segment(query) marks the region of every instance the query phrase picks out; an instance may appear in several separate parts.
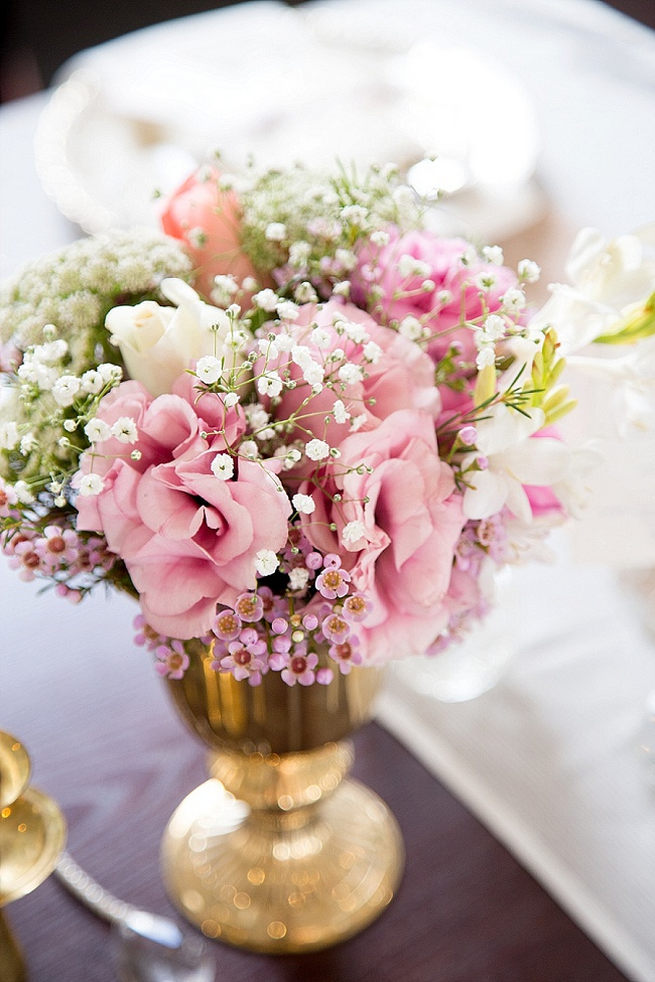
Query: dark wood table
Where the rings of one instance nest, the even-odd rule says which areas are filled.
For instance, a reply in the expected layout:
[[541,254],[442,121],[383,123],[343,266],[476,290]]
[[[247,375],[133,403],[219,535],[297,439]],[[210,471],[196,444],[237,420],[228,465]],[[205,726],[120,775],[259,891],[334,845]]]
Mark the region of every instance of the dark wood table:
[[[205,779],[205,752],[177,717],[146,653],[131,642],[131,604],[121,599],[92,598],[76,610],[52,595],[39,597],[4,567],[0,572],[0,589],[4,597],[0,644],[0,725],[25,742],[33,762],[33,784],[59,801],[68,822],[68,847],[79,863],[106,888],[134,904],[175,917],[161,884],[158,866],[159,839],[170,815],[183,796]],[[471,814],[380,726],[372,723],[356,736],[356,774],[386,800],[400,821],[407,849],[407,868],[398,896],[383,917],[359,936],[329,951],[304,956],[270,957],[245,953],[214,942],[218,979],[228,982],[283,982],[616,982],[624,978],[551,898]],[[22,947],[32,982],[107,982],[115,978],[110,930],[50,878],[31,894],[9,905],[6,914]]]

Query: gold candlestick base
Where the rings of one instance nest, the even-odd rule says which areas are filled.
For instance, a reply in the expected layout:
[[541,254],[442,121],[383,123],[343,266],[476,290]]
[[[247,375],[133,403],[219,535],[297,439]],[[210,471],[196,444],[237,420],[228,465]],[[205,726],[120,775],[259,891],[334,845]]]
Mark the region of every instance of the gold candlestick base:
[[23,959],[18,945],[8,923],[0,909],[0,982],[26,982],[27,978]]
[[0,907],[29,893],[42,883],[54,869],[58,858],[64,847],[66,836],[65,821],[56,803],[48,796],[30,786],[12,805],[4,807],[0,813],[0,855],[2,859],[0,866]]
[[[28,785],[31,769],[29,756],[23,745],[11,734],[0,730],[0,907],[29,893],[50,875],[64,846],[66,835],[65,821],[56,803],[46,795]],[[22,956],[7,922],[0,909],[0,982],[24,982],[26,977]]]

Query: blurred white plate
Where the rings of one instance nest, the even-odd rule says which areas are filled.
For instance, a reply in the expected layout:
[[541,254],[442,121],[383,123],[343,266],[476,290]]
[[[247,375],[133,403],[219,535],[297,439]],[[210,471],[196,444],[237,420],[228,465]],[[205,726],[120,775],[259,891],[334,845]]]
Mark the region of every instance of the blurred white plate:
[[379,7],[369,2],[334,0],[293,9],[271,0],[261,0],[160,24],[78,54],[66,66],[40,121],[36,141],[37,170],[43,186],[64,215],[91,233],[110,227],[154,221],[153,191],[170,191],[201,161],[220,148],[224,169],[238,172],[251,154],[261,166],[287,165],[296,160],[318,168],[335,160],[361,165],[392,160],[407,169],[426,155],[438,155],[428,181],[452,193],[436,210],[444,233],[463,231],[487,240],[502,239],[534,223],[543,213],[544,200],[533,179],[539,146],[533,106],[520,83],[488,54],[457,42],[461,34],[439,30],[420,0],[403,4],[401,21],[379,16]]

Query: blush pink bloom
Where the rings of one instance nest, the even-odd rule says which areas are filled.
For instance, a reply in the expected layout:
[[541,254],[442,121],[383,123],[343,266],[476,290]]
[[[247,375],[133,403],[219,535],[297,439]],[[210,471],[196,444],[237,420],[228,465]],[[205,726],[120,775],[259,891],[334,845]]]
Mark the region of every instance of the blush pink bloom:
[[[401,235],[397,229],[391,227],[389,244],[382,247],[367,246],[360,254],[358,265],[351,277],[351,291],[354,302],[370,308],[374,314],[381,313],[386,320],[402,321],[408,315],[418,318],[429,317],[424,321],[434,338],[427,350],[436,362],[443,356],[452,342],[457,341],[461,346],[461,360],[475,362],[476,352],[472,329],[459,325],[463,310],[467,319],[479,317],[483,312],[480,287],[474,282],[481,272],[493,275],[496,283],[483,295],[487,312],[498,310],[503,294],[517,283],[515,274],[506,267],[479,261],[465,266],[461,260],[471,245],[461,238],[441,238],[425,230],[416,230]],[[398,267],[399,260],[406,254],[429,266],[427,276],[403,276]],[[426,277],[435,283],[434,291],[421,292],[421,284]],[[368,297],[371,286],[379,287],[380,297],[369,305]],[[439,294],[446,290],[453,296],[446,304],[439,301]],[[410,296],[398,295],[418,291]]]
[[[445,605],[449,613],[448,630],[450,635],[461,636],[468,626],[485,615],[489,608],[489,603],[480,586],[479,570],[462,570],[456,565],[453,570],[449,587],[445,600]],[[438,639],[432,649],[428,649],[428,654],[435,654],[448,644]]]
[[[450,583],[455,547],[464,523],[461,498],[456,491],[451,467],[440,460],[432,418],[428,414],[404,409],[392,414],[372,431],[352,434],[341,443],[341,456],[333,480],[343,499],[333,504],[327,497],[321,497],[322,506],[304,520],[305,534],[321,552],[338,552],[349,570],[353,589],[362,592],[371,603],[371,612],[358,627],[366,661],[380,661],[393,655],[424,652],[446,625],[450,614],[444,602]],[[353,540],[352,531],[354,522],[363,534]],[[372,467],[372,473],[358,473],[362,465]],[[330,522],[336,526],[336,532],[330,531]]]
[[165,233],[184,242],[194,262],[196,269],[195,285],[206,297],[210,298],[214,277],[218,274],[232,274],[239,281],[246,277],[256,275],[253,266],[241,246],[241,210],[239,200],[233,191],[220,191],[219,184],[220,173],[214,169],[202,168],[187,179],[165,202],[160,218]]
[[[522,485],[527,496],[531,511],[533,516],[538,518],[548,516],[552,519],[558,517],[566,518],[566,509],[550,485]],[[533,434],[532,439],[547,437],[562,441],[561,432],[554,426],[547,426]]]
[[[245,426],[240,408],[225,409],[218,395],[207,394],[195,402],[196,394],[185,375],[175,384],[173,394],[152,398],[138,382],[122,383],[103,400],[97,416],[110,424],[116,418],[133,413],[138,430],[138,442],[131,448],[110,438],[83,456],[76,482],[92,470],[103,478],[104,487],[96,496],[77,495],[78,530],[103,531],[110,549],[122,557],[140,597],[142,610],[150,627],[163,635],[184,639],[208,633],[219,602],[230,606],[242,592],[256,588],[255,555],[261,549],[281,550],[286,541],[290,502],[265,462],[239,459],[234,480],[221,480],[210,470],[214,457],[242,434]],[[141,451],[141,458],[133,461],[130,450]]]
[[[350,421],[338,423],[333,419],[326,424],[326,416],[333,412],[335,403],[339,398],[352,417],[365,416],[359,428],[365,430],[376,427],[383,418],[400,409],[421,409],[436,417],[441,408],[439,393],[434,384],[434,367],[430,358],[415,344],[391,329],[380,325],[369,315],[353,305],[331,300],[322,305],[304,304],[296,321],[281,328],[292,333],[297,344],[307,347],[314,361],[330,370],[328,359],[337,347],[344,351],[346,360],[364,366],[366,376],[360,381],[348,383],[343,389],[338,381],[334,388],[325,387],[318,395],[310,396],[311,389],[303,380],[303,371],[286,352],[267,366],[289,376],[298,383],[295,389],[283,391],[274,411],[277,418],[288,418],[310,395],[309,402],[303,409],[302,427],[335,448],[351,431]],[[334,330],[334,321],[344,321],[363,326],[369,339],[380,347],[382,354],[376,363],[366,363],[361,345]],[[328,331],[329,344],[321,349],[312,340],[312,330],[315,326]],[[261,361],[255,368],[255,372],[263,366]]]

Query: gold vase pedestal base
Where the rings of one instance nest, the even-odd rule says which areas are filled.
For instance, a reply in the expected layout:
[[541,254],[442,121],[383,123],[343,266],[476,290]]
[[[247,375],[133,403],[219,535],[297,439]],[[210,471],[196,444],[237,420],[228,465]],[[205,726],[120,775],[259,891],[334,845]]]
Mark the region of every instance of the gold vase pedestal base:
[[382,913],[394,896],[404,866],[404,849],[396,819],[374,792],[348,777],[355,756],[348,737],[371,717],[373,700],[383,677],[378,669],[355,666],[349,674],[336,673],[328,685],[288,686],[277,672],[268,672],[257,687],[213,669],[211,652],[199,642],[183,679],[169,682],[170,695],[186,724],[212,749],[210,780],[189,794],[175,811],[166,829],[162,845],[162,873],[169,895],[181,912],[206,935],[242,948],[271,954],[298,953],[329,947],[356,934]]
[[[361,931],[383,912],[394,896],[404,866],[404,848],[395,818],[378,796],[358,782],[338,775],[331,788],[308,785],[300,797],[287,793],[279,796],[276,806],[252,808],[229,792],[221,781],[212,778],[190,793],[178,807],[167,826],[162,845],[162,870],[168,893],[180,911],[206,935],[240,947],[270,954],[306,952],[331,946]],[[269,762],[262,759],[260,770],[270,770]],[[283,756],[273,761],[278,769],[285,762]]]

